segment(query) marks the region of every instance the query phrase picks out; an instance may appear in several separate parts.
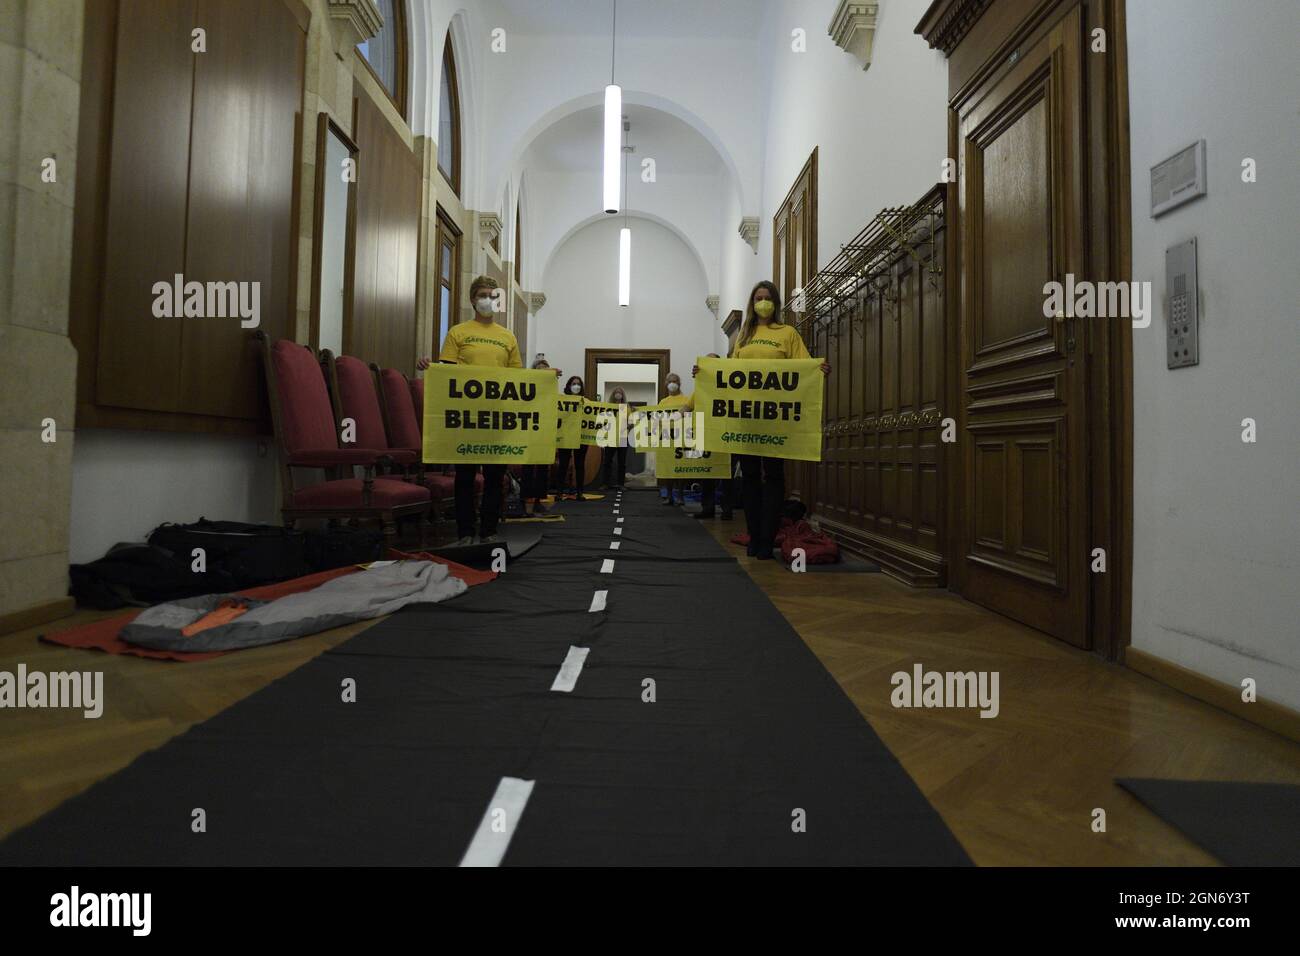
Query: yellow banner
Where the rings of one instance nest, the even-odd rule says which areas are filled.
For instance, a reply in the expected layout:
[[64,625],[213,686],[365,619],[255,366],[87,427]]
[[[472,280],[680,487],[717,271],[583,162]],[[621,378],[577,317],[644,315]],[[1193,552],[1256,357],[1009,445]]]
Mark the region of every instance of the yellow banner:
[[547,464],[554,460],[556,446],[554,372],[548,369],[531,370],[436,363],[425,370],[425,399],[423,441],[424,462],[494,464]]
[[695,408],[703,414],[703,449],[712,451],[814,461],[821,461],[824,374],[819,370],[820,360],[717,359],[701,357],[696,381]]
[[646,452],[679,447],[695,447],[698,430],[693,427],[695,422],[693,413],[680,407],[667,408],[651,407],[630,409],[627,416],[628,445],[638,451]]
[[581,444],[581,438],[582,412],[584,401],[580,396],[565,396],[558,398],[558,431],[556,444],[558,448],[575,449],[579,448]]
[[603,447],[614,444],[617,433],[619,410],[621,406],[617,403],[584,400],[581,414],[580,439],[582,445],[599,445]]
[[732,478],[732,461],[730,453],[698,451],[687,448],[661,448],[655,451],[655,475],[659,479]]

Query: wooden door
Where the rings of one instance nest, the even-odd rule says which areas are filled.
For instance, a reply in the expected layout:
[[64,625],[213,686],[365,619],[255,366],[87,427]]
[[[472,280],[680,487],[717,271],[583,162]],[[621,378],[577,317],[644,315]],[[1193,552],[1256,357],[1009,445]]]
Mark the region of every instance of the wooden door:
[[962,595],[1080,647],[1089,646],[1085,362],[1074,321],[1044,316],[1044,283],[1089,274],[1084,259],[1081,20],[1077,6],[1016,60],[1012,68],[963,101],[957,117],[960,207],[962,227],[960,392],[963,470],[959,516],[961,536],[957,574]]

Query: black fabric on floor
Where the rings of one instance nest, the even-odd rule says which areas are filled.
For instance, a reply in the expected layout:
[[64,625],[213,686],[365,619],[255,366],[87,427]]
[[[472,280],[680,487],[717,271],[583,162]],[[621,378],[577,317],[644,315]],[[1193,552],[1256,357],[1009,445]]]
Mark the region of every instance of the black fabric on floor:
[[[503,776],[536,781],[503,865],[969,864],[968,857],[926,799],[828,673],[758,587],[697,521],[659,505],[654,496],[625,493],[621,502],[564,503],[565,524],[549,529],[533,553],[491,582],[443,604],[410,606],[157,749],[0,844],[2,864],[458,864]],[[572,693],[549,690],[571,644],[591,648]],[[190,832],[192,809],[206,810],[207,833]],[[356,680],[356,704],[339,699],[343,679]],[[644,680],[655,681],[656,703],[642,702]],[[597,590],[608,591],[604,611],[589,611]],[[807,832],[795,832],[791,822],[802,813]]]
[[485,567],[491,564],[494,559],[494,553],[504,544],[510,559],[520,558],[540,542],[544,533],[542,523],[521,523],[507,525],[504,521],[496,533],[500,541],[493,543],[478,543],[460,546],[452,545],[429,549],[431,553],[468,566]]
[[1141,778],[1116,781],[1158,816],[1181,831],[1191,840],[1229,866],[1300,866],[1300,786],[1269,783],[1174,780]]

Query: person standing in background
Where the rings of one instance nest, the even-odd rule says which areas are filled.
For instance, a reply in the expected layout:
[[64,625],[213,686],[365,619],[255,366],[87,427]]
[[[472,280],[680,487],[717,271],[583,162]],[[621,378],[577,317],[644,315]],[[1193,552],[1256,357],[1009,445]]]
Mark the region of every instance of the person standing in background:
[[[689,398],[682,393],[680,377],[676,372],[670,372],[665,379],[666,396],[660,401],[657,408],[684,411],[691,405]],[[667,496],[663,503],[667,506],[685,504],[686,481],[682,479],[661,479],[661,485],[667,489]],[[671,453],[671,449],[666,449],[658,453]]]
[[[720,482],[721,483],[722,513],[722,520],[728,521],[733,520],[734,516],[732,504],[734,473],[732,478],[723,479],[711,478],[701,479],[701,511],[692,516],[698,519],[708,520],[717,516],[716,499]],[[716,353],[709,353],[707,357],[716,358],[721,357]],[[693,402],[688,399],[687,403],[693,410]]]
[[[560,447],[557,453],[557,500],[562,500],[565,496],[566,481],[571,461],[574,469],[573,498],[579,501],[584,500],[586,446],[579,445],[576,449]],[[583,399],[584,385],[581,376],[573,375],[567,381],[563,391],[566,396]]]
[[[608,446],[602,449],[603,489],[623,488],[625,483],[627,454],[627,434],[615,434],[616,445]],[[614,386],[609,395],[608,402],[626,405],[626,396],[622,386]],[[616,471],[611,475],[611,470],[616,466]],[[620,413],[619,420],[623,419],[624,415]]]
[[[521,498],[525,515],[546,514],[548,510],[541,500],[547,494],[547,481],[550,465],[526,464],[521,467]],[[549,363],[540,354],[531,366],[534,369],[550,369]],[[553,369],[558,381],[561,370]]]

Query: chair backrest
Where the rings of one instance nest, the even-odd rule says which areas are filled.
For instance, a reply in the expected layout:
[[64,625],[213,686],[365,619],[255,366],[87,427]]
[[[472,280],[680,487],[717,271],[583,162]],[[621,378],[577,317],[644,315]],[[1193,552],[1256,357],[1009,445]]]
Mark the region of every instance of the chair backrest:
[[341,430],[344,419],[352,419],[355,424],[354,441],[351,447],[382,450],[390,447],[374,378],[369,367],[359,359],[349,356],[334,357],[329,350],[322,350],[322,357],[330,383],[335,391],[338,424]]
[[284,450],[289,454],[304,450],[334,449],[338,447],[333,410],[320,365],[310,349],[287,339],[279,339],[267,348],[267,370],[277,433]]
[[393,448],[417,449],[421,447],[421,431],[412,400],[412,387],[405,375],[396,369],[388,368],[380,370],[372,364],[372,371],[378,379],[385,409],[389,443]]
[[422,434],[425,402],[424,399],[424,381],[422,377],[417,377],[410,380],[410,389],[411,399],[414,406],[417,424]]

